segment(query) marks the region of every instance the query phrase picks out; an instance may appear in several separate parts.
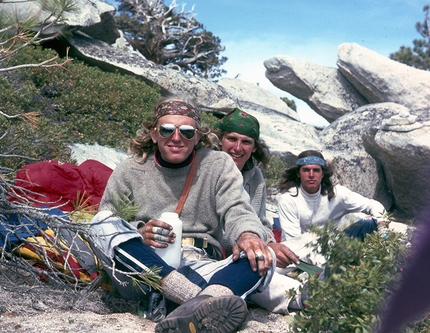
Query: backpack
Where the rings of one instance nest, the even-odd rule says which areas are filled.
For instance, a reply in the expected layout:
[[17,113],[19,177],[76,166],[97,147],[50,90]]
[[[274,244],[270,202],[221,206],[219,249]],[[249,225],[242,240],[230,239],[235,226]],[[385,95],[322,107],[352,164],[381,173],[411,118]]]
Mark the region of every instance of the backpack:
[[64,212],[57,208],[43,208],[40,212],[53,216],[57,227],[55,231],[44,222],[39,219],[30,217],[26,214],[8,214],[0,215],[0,246],[24,259],[40,271],[41,271],[40,278],[44,280],[48,279],[47,274],[55,274],[63,277],[71,281],[89,283],[98,277],[100,269],[100,265],[90,246],[83,236],[82,232],[67,227],[67,223],[72,221]]

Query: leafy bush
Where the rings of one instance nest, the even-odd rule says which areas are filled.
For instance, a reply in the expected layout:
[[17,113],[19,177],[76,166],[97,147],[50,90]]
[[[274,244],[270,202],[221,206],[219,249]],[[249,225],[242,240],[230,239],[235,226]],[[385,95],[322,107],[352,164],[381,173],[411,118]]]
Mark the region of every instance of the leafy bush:
[[[407,243],[401,234],[390,231],[386,232],[387,238],[383,238],[379,233],[374,233],[367,236],[363,242],[346,236],[343,232],[336,229],[332,223],[328,222],[323,229],[313,229],[320,236],[315,250],[324,255],[327,260],[326,269],[329,273],[327,278],[323,279],[311,277],[308,282],[310,298],[307,302],[307,310],[296,313],[289,332],[320,332],[345,333],[349,332],[360,333],[371,332],[378,322],[378,314],[382,306],[381,302],[387,299],[391,290],[399,280],[401,269],[404,265],[408,255]],[[410,326],[408,332],[429,332],[429,320]]]
[[[9,73],[0,77],[0,109],[9,116],[22,115],[18,118],[10,118],[0,117],[0,134],[7,133],[1,142],[3,153],[25,156],[40,160],[58,159],[66,161],[70,160],[70,150],[66,148],[69,143],[92,143],[126,149],[129,138],[134,136],[142,121],[152,115],[152,109],[155,102],[160,96],[159,91],[150,87],[134,76],[103,72],[97,68],[88,66],[76,59],[62,68],[53,68],[49,69],[31,68]],[[21,51],[18,57],[14,58],[8,65],[13,65],[25,62],[38,62],[56,55],[54,51],[37,48],[28,48]],[[29,162],[27,159],[9,158],[1,160],[2,166],[17,167]]]
[[281,173],[287,168],[287,164],[285,160],[280,157],[276,155],[272,155],[270,160],[269,163],[266,168],[262,169],[262,172],[264,177],[266,181],[266,184],[268,188],[272,186],[277,186],[279,182]]
[[213,126],[220,120],[211,114],[212,113],[201,112],[200,114],[201,118],[201,122],[210,127],[213,128]]

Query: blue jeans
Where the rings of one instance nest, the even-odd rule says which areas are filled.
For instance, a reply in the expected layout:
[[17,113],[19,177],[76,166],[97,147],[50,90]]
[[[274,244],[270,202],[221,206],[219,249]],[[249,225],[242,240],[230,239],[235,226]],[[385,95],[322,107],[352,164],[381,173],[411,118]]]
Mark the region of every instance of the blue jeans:
[[350,237],[358,238],[362,241],[364,241],[365,236],[368,234],[373,233],[376,229],[377,231],[377,224],[373,218],[367,219],[363,218],[365,219],[361,219],[350,226],[343,231]]
[[[229,264],[224,267],[218,268],[214,266],[214,273],[207,282],[198,272],[187,266],[178,268],[178,272],[183,274],[193,283],[200,286],[203,290],[207,286],[213,284],[219,284],[227,287],[232,290],[235,295],[242,296],[259,284],[260,278],[257,272],[253,272],[246,257]],[[134,257],[138,261],[150,269],[155,266],[161,268],[159,275],[163,278],[175,269],[168,265],[149,247],[144,245],[140,239],[134,238],[120,244],[118,247]],[[131,260],[115,250],[115,260],[117,268],[125,272],[130,271],[141,272],[142,268]],[[115,285],[120,293],[126,298],[125,294],[121,293],[121,285]],[[210,265],[213,263],[209,261],[205,265]],[[116,284],[115,279],[112,283]]]

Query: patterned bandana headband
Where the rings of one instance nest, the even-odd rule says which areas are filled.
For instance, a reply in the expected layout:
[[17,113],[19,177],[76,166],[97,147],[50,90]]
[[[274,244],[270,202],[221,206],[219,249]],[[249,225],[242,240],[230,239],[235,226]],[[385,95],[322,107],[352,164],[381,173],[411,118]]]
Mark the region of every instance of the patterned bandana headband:
[[228,132],[235,132],[252,138],[257,141],[259,138],[260,131],[260,127],[259,123],[257,119],[251,115],[237,108],[235,108],[219,121],[214,127],[222,130]]
[[174,101],[169,101],[161,104],[156,108],[154,116],[154,122],[163,116],[168,115],[180,115],[187,116],[193,119],[198,123],[200,123],[200,118],[199,111],[193,106],[183,101],[173,100]]
[[318,165],[325,166],[325,161],[321,158],[317,156],[305,156],[307,157],[303,157],[296,160],[296,165],[300,166],[305,165],[309,165],[313,164]]

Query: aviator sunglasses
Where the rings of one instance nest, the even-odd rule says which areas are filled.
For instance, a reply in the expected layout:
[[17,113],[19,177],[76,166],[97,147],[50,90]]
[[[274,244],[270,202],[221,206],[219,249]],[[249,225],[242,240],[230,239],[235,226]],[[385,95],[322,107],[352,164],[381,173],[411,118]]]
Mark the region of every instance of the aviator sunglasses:
[[154,130],[156,131],[158,130],[161,137],[166,138],[167,138],[173,134],[178,127],[179,131],[179,132],[182,137],[187,140],[191,140],[194,136],[197,130],[197,129],[192,126],[188,125],[180,125],[168,124],[164,124],[159,127],[159,129],[155,128]]

